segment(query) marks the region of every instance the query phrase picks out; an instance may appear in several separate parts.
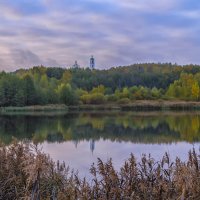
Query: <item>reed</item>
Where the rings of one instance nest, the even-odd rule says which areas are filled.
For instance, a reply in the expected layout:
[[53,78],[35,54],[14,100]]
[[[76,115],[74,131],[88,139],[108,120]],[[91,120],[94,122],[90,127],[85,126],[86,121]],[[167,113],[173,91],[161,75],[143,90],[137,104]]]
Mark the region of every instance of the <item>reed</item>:
[[31,112],[36,111],[41,112],[46,111],[44,112],[53,111],[68,111],[68,106],[67,106],[63,104],[51,104],[47,105],[35,105],[31,106],[15,107],[0,107],[0,112],[4,113],[9,112]]
[[184,162],[177,158],[174,162],[170,161],[170,156],[166,153],[160,161],[157,161],[149,155],[143,155],[138,162],[132,153],[129,159],[124,163],[119,171],[115,170],[111,159],[105,163],[99,158],[96,165],[91,165],[90,172],[93,180],[90,182],[85,178],[80,178],[78,174],[72,171],[63,163],[53,162],[51,158],[40,150],[37,145],[33,145],[27,142],[22,142],[14,141],[9,147],[1,145],[0,152],[0,199],[25,199],[30,200],[49,199],[53,200],[60,199],[80,199],[91,200],[96,199],[100,200],[109,199],[117,199],[121,200],[128,199],[150,199],[154,200],[167,199],[199,199],[200,195],[200,155],[196,153],[194,149],[188,153],[188,160]]

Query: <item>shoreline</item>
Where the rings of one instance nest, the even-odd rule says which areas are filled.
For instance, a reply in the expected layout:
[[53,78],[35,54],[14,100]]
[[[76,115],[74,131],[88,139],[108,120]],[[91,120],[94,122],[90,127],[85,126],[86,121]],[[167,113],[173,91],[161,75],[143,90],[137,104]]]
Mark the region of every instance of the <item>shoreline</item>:
[[96,105],[92,104],[85,104],[81,105],[69,106],[62,104],[35,105],[31,106],[17,107],[12,106],[10,107],[0,107],[0,113],[15,112],[46,112],[63,111],[67,112],[74,111],[188,111],[186,110],[191,111],[200,110],[200,102],[188,101],[176,101],[156,100],[138,100],[128,104],[119,104],[115,103],[111,104],[100,104]]
[[188,101],[175,101],[157,100],[138,100],[128,104],[111,104],[91,105],[92,104],[85,105],[69,106],[69,111],[174,111],[184,111],[191,110],[195,111],[196,110],[200,110],[200,102]]
[[19,107],[9,106],[11,107],[0,107],[0,113],[13,112],[46,112],[63,111],[68,111],[69,107],[63,104],[49,104],[47,105],[35,105]]

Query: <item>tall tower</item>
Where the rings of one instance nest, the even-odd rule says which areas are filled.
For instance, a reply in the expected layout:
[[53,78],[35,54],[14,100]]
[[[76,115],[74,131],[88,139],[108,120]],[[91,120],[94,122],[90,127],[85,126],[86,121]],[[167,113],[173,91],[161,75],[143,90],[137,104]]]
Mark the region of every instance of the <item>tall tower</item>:
[[79,66],[77,61],[75,61],[74,66],[73,64],[72,68],[79,68],[81,66]]
[[91,56],[90,61],[90,68],[93,69],[95,68],[95,60],[93,56]]

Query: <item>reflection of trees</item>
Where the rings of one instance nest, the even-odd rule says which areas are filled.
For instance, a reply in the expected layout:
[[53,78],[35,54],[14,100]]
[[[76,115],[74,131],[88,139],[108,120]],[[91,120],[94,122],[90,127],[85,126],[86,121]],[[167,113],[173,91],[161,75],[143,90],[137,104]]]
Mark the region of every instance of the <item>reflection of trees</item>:
[[190,141],[188,142],[200,141],[200,116],[198,115],[183,115],[185,116],[181,116],[174,118],[173,118],[170,116],[166,117],[166,120],[171,130],[172,130],[179,133],[180,135],[180,139],[183,140]]
[[164,115],[160,114],[154,115],[149,115],[145,116],[133,113],[123,113],[107,114],[103,113],[99,114],[87,113],[89,114],[82,113],[80,114],[68,114],[64,116],[22,116],[0,116],[0,137],[3,142],[8,143],[10,142],[13,136],[20,140],[24,138],[31,139],[36,142],[41,142],[45,141],[52,142],[59,142],[73,140],[73,141],[90,140],[109,139],[113,141],[126,141],[148,143],[168,143],[176,141],[187,141],[191,142],[200,141],[200,119],[199,115],[189,115],[185,114],[181,115]]

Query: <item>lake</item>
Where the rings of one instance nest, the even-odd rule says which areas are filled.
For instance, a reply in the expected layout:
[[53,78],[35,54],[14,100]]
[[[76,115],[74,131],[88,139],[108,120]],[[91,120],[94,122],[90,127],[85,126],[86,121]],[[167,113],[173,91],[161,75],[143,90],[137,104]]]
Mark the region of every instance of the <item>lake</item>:
[[175,159],[177,155],[184,161],[187,157],[188,151],[194,148],[198,150],[200,146],[200,112],[111,112],[63,113],[32,113],[26,114],[20,113],[0,115],[0,140],[9,145],[13,136],[19,140],[29,140],[40,145],[43,151],[49,154],[55,160],[63,161],[72,168],[79,171],[81,176],[88,176],[89,169],[92,163],[97,161],[97,157],[106,162],[111,157],[117,170],[129,156],[132,152],[139,160],[142,154],[150,154],[156,159],[160,159],[166,151],[171,154],[171,159]]

